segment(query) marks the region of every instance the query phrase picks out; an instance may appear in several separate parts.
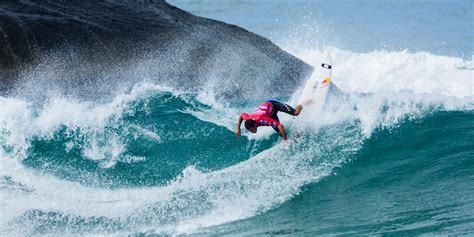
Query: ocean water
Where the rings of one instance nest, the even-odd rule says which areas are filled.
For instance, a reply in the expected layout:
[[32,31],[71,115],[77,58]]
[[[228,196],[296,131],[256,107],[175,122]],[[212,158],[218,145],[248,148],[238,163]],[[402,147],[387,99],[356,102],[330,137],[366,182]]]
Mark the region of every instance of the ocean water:
[[[148,235],[239,236],[390,235],[474,235],[474,126],[473,1],[170,1],[170,3],[194,14],[238,25],[268,38],[285,50],[312,65],[317,65],[330,52],[333,59],[333,81],[343,93],[331,97],[323,112],[306,111],[296,119],[282,114],[281,119],[288,129],[290,140],[286,147],[272,130],[263,128],[256,134],[245,133],[239,139],[234,136],[235,119],[243,111],[252,111],[260,102],[250,98],[220,99],[215,96],[220,87],[211,87],[198,91],[185,91],[150,82],[137,83],[131,90],[124,90],[105,101],[83,100],[56,95],[40,103],[24,97],[0,97],[0,236],[25,236],[38,235],[61,236],[81,235],[142,236]],[[294,105],[298,90],[279,99]]]

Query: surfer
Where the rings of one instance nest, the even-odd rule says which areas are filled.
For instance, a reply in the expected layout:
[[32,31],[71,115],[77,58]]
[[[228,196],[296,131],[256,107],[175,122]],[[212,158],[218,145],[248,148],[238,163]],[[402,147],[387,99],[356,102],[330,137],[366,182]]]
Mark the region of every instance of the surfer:
[[241,134],[240,128],[241,124],[245,119],[245,128],[252,133],[256,133],[259,126],[271,126],[286,142],[287,138],[286,133],[284,125],[280,123],[277,113],[280,111],[294,116],[298,116],[303,108],[301,104],[299,104],[294,108],[288,105],[275,100],[268,100],[260,105],[257,110],[250,114],[244,112],[239,116],[237,124],[236,135],[238,138]]

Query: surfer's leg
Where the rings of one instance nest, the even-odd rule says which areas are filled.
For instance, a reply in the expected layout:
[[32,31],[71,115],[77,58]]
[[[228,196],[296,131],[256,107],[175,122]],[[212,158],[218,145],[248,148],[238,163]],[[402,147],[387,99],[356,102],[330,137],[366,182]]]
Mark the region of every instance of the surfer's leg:
[[272,103],[276,111],[280,111],[291,115],[298,115],[302,108],[302,106],[300,105],[298,105],[296,110],[292,107],[288,105],[275,100],[269,100],[268,102]]
[[[270,116],[271,118],[279,122],[280,122],[278,115],[277,116],[278,110],[277,112],[276,108]],[[280,134],[280,132],[278,128],[276,127],[272,128],[279,134]]]
[[[276,112],[270,117],[278,121],[279,123],[279,119],[277,115],[277,112]],[[276,127],[272,128],[280,135],[281,135],[280,132],[280,130]]]

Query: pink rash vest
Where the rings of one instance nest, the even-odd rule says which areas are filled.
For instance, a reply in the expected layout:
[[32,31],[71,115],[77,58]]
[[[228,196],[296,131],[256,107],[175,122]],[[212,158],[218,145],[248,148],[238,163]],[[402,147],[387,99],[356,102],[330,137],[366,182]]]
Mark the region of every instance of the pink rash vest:
[[254,120],[257,124],[259,126],[270,126],[275,129],[276,127],[277,129],[280,123],[276,120],[270,117],[273,111],[273,105],[269,102],[263,102],[253,113],[249,114],[245,113],[245,112],[241,114],[241,116],[244,120],[248,120],[250,119]]

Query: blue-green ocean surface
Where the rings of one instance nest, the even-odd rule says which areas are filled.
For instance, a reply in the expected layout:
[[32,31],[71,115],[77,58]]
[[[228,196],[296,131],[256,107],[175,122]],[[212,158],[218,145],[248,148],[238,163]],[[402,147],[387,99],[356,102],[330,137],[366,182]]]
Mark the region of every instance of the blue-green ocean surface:
[[[143,81],[100,102],[55,95],[40,103],[23,97],[0,96],[0,236],[88,236],[167,236],[180,235],[203,236],[294,236],[340,235],[355,236],[474,235],[474,68],[472,58],[472,1],[461,1],[456,5],[434,1],[412,2],[365,2],[361,5],[351,1],[334,3],[308,1],[301,9],[291,1],[271,2],[242,1],[213,5],[184,1],[178,6],[193,13],[241,25],[268,37],[284,49],[312,65],[318,65],[328,52],[333,56],[333,82],[341,92],[331,94],[323,112],[313,111],[308,106],[298,118],[282,114],[280,118],[289,132],[289,142],[285,146],[271,128],[259,128],[257,135],[245,132],[238,139],[234,133],[236,120],[242,111],[251,112],[266,98],[219,98],[219,83],[206,86],[201,90],[181,90],[145,80],[146,76],[129,73],[131,78],[143,76]],[[344,16],[319,12],[317,6],[335,10],[338,3],[352,14],[375,9],[391,17],[377,22],[372,20],[378,16],[361,14],[359,20],[346,25]],[[385,33],[387,21],[393,26],[415,23],[391,36],[384,34],[366,41],[360,29],[366,29],[371,36]],[[295,105],[301,89],[277,99]],[[226,13],[246,11],[240,9],[253,9],[251,14],[228,19]],[[457,24],[436,24],[438,9],[445,9],[443,19]],[[296,32],[311,30],[330,34],[301,35],[300,41]],[[406,19],[404,9],[413,12],[414,19]],[[436,33],[453,32],[436,39]]]

